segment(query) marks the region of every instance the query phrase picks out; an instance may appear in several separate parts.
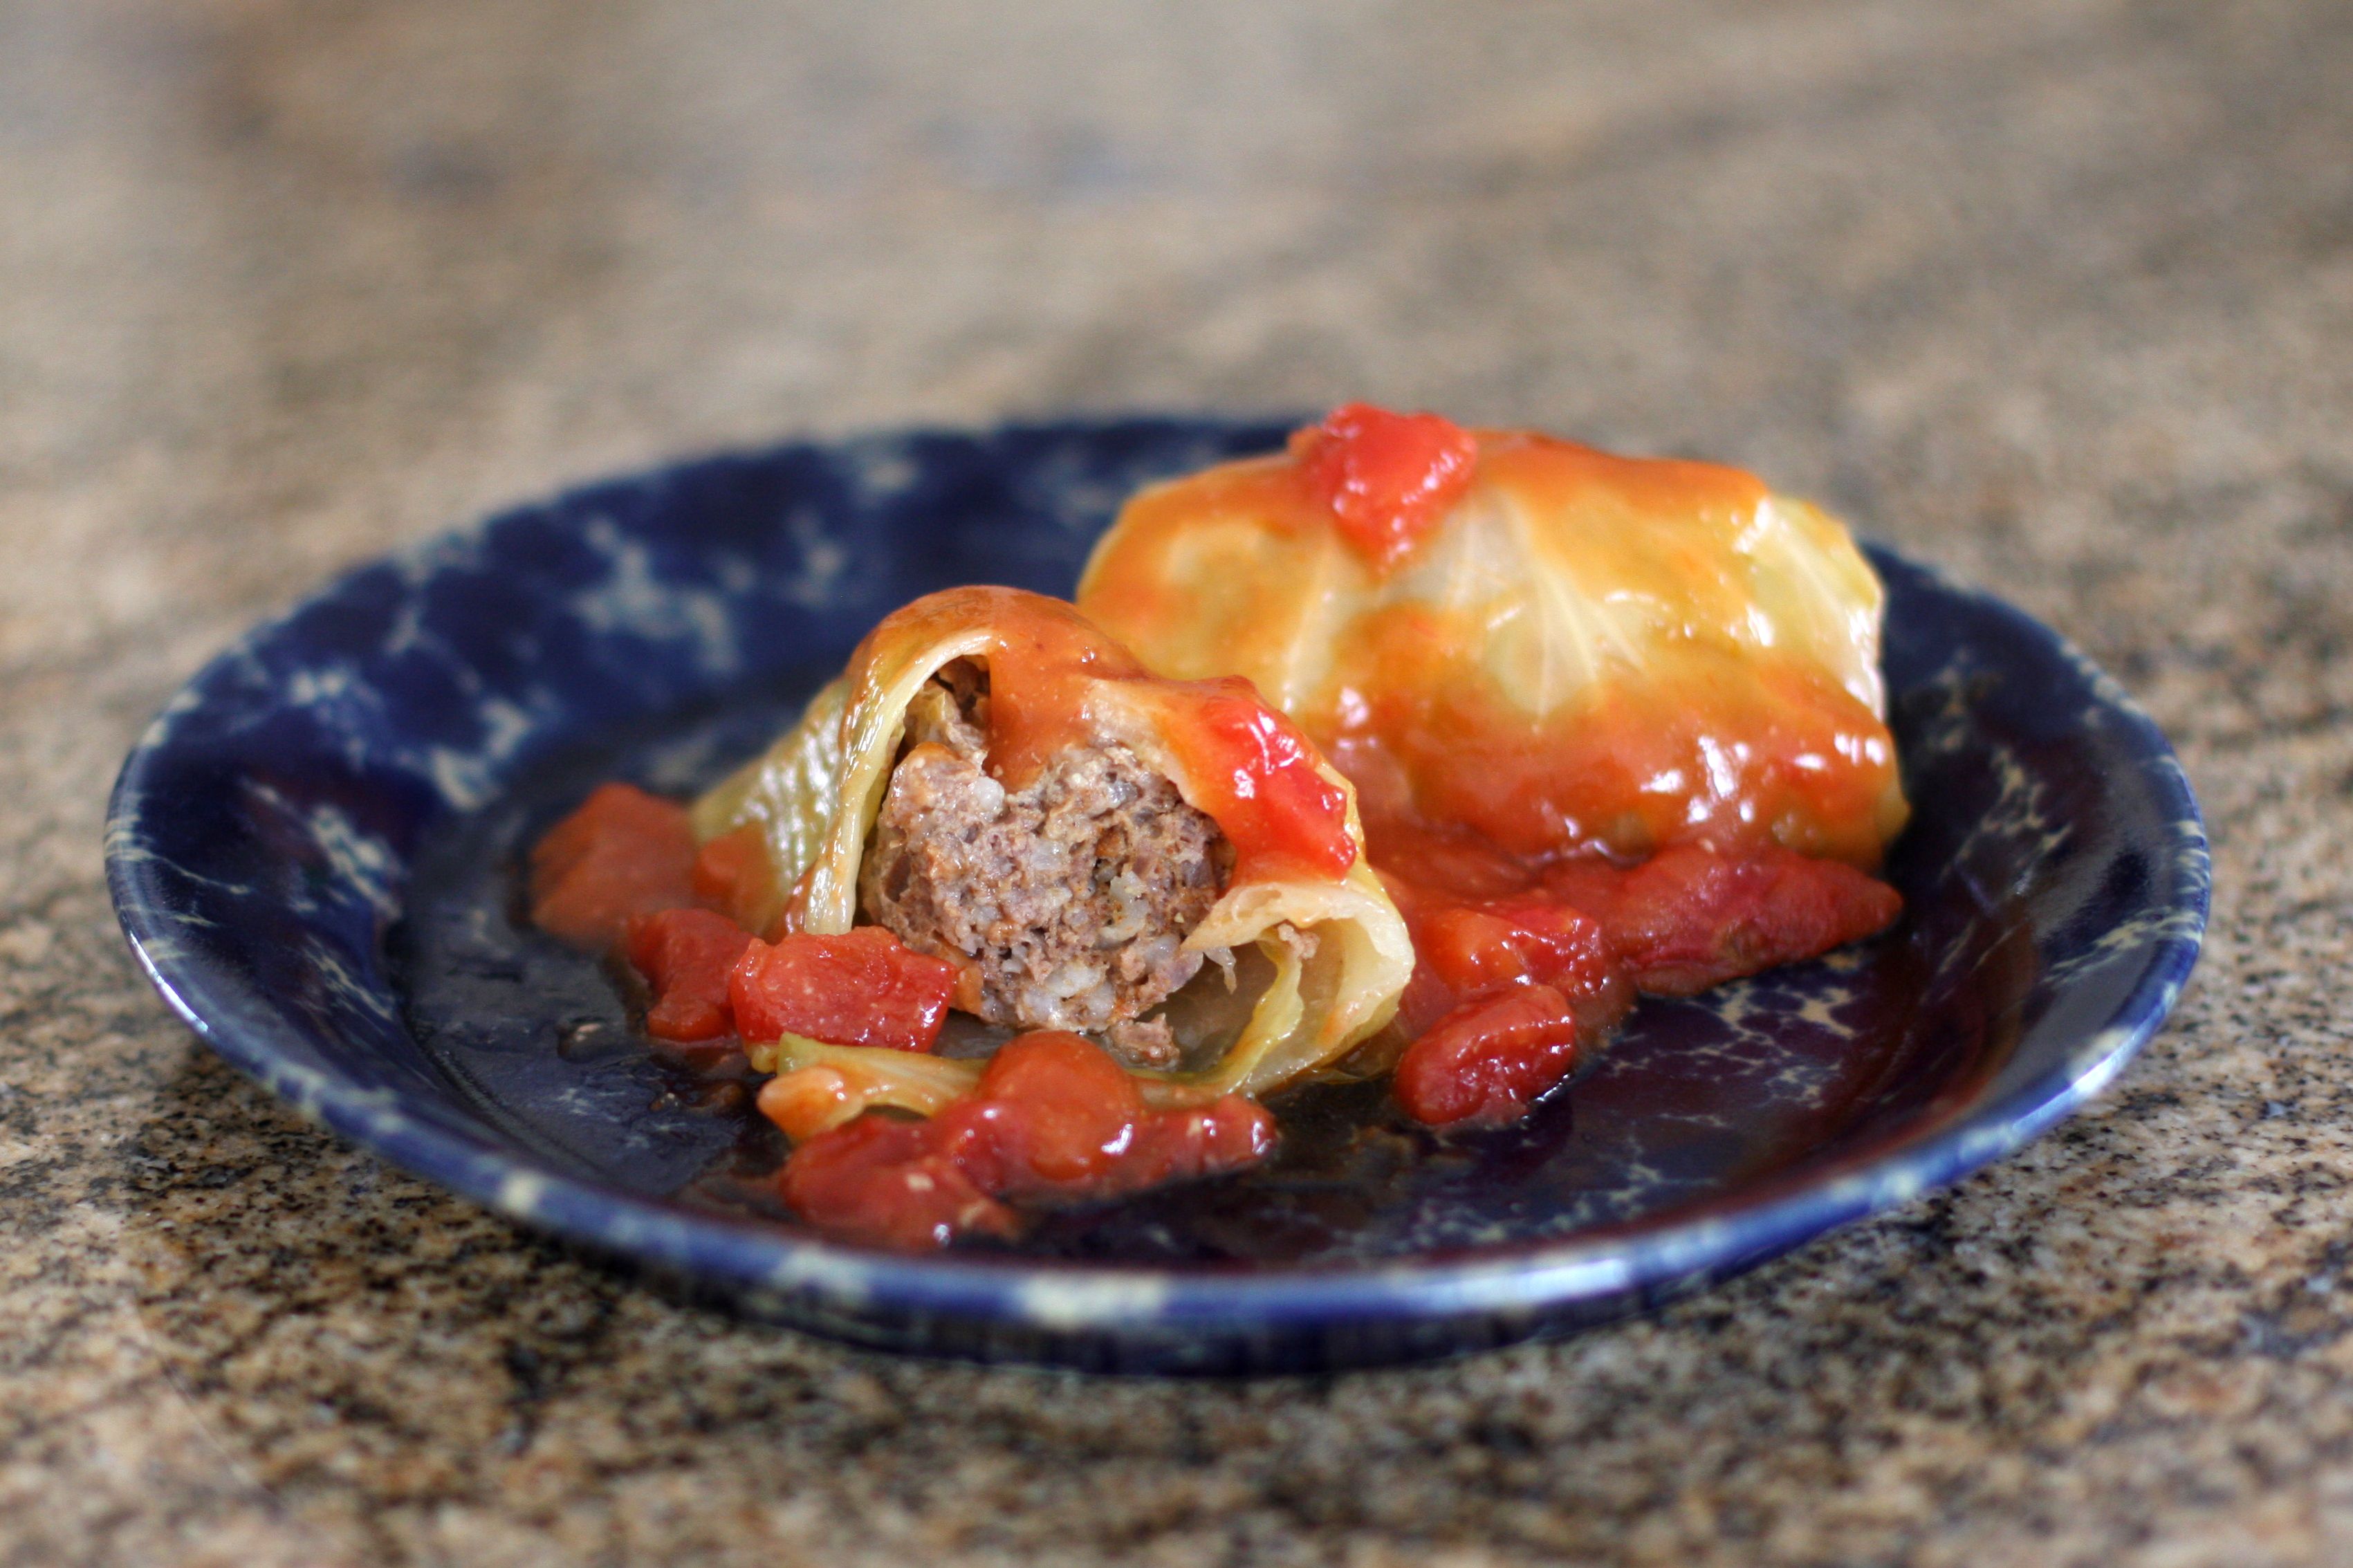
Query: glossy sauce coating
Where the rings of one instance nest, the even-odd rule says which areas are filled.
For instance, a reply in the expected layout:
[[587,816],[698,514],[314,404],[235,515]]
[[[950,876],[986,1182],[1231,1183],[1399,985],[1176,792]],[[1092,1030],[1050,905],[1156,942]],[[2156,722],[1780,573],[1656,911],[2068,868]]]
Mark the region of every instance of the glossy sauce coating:
[[1522,857],[1594,850],[1630,859],[1674,843],[1770,844],[1870,868],[1905,816],[1891,737],[1877,710],[1877,585],[1841,530],[1809,507],[1773,497],[1755,477],[1711,464],[1627,458],[1527,432],[1461,432],[1478,453],[1466,481],[1434,473],[1419,489],[1459,497],[1447,516],[1413,523],[1414,549],[1403,559],[1368,559],[1318,462],[1333,437],[1317,426],[1283,456],[1229,463],[1138,495],[1097,551],[1082,583],[1079,606],[1165,676],[1241,673],[1293,718],[1364,794],[1366,814],[1404,811],[1467,828]]
[[1555,986],[1529,984],[1508,986],[1492,995],[1476,998],[1446,1014],[1409,1045],[1395,1068],[1392,1092],[1406,1112],[1429,1125],[1453,1127],[1498,1126],[1518,1120],[1538,1098],[1566,1079],[1576,1066],[1582,1033],[1572,1003]]
[[1019,1218],[999,1198],[1097,1199],[1240,1168],[1263,1158],[1274,1146],[1273,1121],[1261,1107],[1235,1096],[1187,1110],[1147,1111],[1133,1079],[1098,1047],[1075,1034],[1043,1032],[1018,1037],[996,1053],[975,1092],[925,1121],[897,1121],[871,1113],[798,1143],[779,1175],[779,1190],[797,1213],[832,1235],[906,1249],[944,1246],[962,1234],[1016,1235]]
[[1147,689],[1166,742],[1178,759],[1196,806],[1218,823],[1235,850],[1234,883],[1285,879],[1337,879],[1354,865],[1358,852],[1349,831],[1346,791],[1322,774],[1314,748],[1292,721],[1266,704],[1246,680],[1229,677],[1179,683],[1159,681]]
[[1901,897],[1887,885],[1839,861],[1808,858],[1774,846],[1727,853],[1702,845],[1680,845],[1630,868],[1581,859],[1555,865],[1545,873],[1547,896],[1591,913],[1602,923],[1621,963],[1641,989],[1651,994],[1688,995],[1726,981],[1825,952],[1886,928],[1901,911]]
[[1905,815],[1875,666],[1879,588],[1841,530],[1801,503],[1778,501],[1754,476],[1706,463],[1625,458],[1532,433],[1464,430],[1436,418],[1349,405],[1294,436],[1285,455],[1222,465],[1136,497],[1090,563],[1079,603],[1166,675],[1244,672],[1290,712],[1357,787],[1369,856],[1409,922],[1418,961],[1397,1021],[1396,1098],[1417,1118],[1443,1126],[1508,1121],[1561,1078],[1642,990],[1677,994],[1825,951],[1886,926],[1900,900],[1868,874]]
[[980,645],[970,656],[986,663],[989,679],[987,765],[991,775],[1012,789],[1029,784],[1058,751],[1091,738],[1088,703],[1099,682],[1149,679],[1134,657],[1062,601],[1004,587],[972,586],[946,590],[916,601],[884,618],[854,652],[844,678],[854,691],[870,682],[870,668],[898,656],[901,650],[958,638],[971,627],[981,627]]
[[778,1192],[794,1210],[829,1233],[910,1252],[945,1246],[961,1235],[982,1234],[1009,1238],[1019,1231],[1018,1216],[983,1190],[935,1145],[931,1122],[904,1121],[869,1114],[797,1145],[778,1175]]
[[1530,863],[1457,835],[1402,830],[1373,837],[1375,860],[1413,932],[1417,960],[1397,1025],[1407,1042],[1395,1069],[1394,1094],[1409,1113],[1431,1125],[1491,1125],[1513,1120],[1573,1070],[1580,1053],[1624,1016],[1639,993],[1677,995],[1817,955],[1883,930],[1901,910],[1895,890],[1841,862],[1804,858],[1773,845],[1723,851],[1697,844],[1674,847],[1630,866],[1591,856]]

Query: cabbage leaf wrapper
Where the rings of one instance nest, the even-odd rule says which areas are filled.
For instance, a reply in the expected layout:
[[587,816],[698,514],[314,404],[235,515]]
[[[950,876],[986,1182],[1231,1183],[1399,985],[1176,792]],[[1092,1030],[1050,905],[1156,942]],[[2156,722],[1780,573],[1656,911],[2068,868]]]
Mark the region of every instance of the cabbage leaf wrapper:
[[[1212,901],[1181,944],[1209,962],[1160,1009],[1185,1049],[1178,1066],[1134,1069],[1153,1104],[1198,1104],[1232,1091],[1258,1097],[1325,1069],[1389,1022],[1415,963],[1404,921],[1367,860],[1352,785],[1245,682],[1232,678],[1180,682],[1152,676],[1127,650],[1061,601],[1004,587],[962,587],[934,594],[888,616],[860,644],[842,676],[818,692],[791,731],[694,805],[691,820],[699,840],[756,838],[755,866],[734,888],[735,916],[752,930],[839,934],[861,921],[861,869],[879,844],[877,826],[898,769],[920,750],[923,703],[938,704],[944,681],[975,687],[987,774],[1008,791],[1039,777],[1073,746],[1122,746],[1217,826],[1230,857]],[[891,1053],[866,1052],[856,1058],[873,1101],[922,1110],[937,1098],[945,1058],[925,1058],[902,1093],[875,1080]],[[768,1051],[782,1065],[805,1045]]]
[[1883,588],[1841,524],[1808,503],[1775,495],[1751,475],[1704,463],[1621,458],[1530,432],[1475,431],[1476,460],[1440,516],[1394,559],[1353,546],[1304,458],[1312,429],[1283,454],[1231,462],[1144,491],[1131,500],[1092,554],[1076,597],[1082,611],[1170,679],[1240,674],[1298,722],[1361,789],[1377,858],[1393,822],[1467,831],[1515,857],[1541,858],[1594,851],[1628,862],[1678,843],[1703,842],[1729,852],[1770,845],[1871,870],[1906,817],[1877,663]]

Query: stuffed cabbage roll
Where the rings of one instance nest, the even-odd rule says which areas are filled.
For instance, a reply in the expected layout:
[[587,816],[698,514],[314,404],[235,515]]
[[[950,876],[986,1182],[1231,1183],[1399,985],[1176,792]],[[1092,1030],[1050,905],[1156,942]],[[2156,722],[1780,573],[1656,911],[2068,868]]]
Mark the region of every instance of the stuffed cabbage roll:
[[1642,994],[1684,994],[1871,935],[1896,918],[1901,900],[1869,873],[1905,816],[1877,667],[1881,588],[1837,522],[1726,468],[1620,458],[1567,442],[1347,406],[1271,457],[1227,464],[1134,497],[1092,556],[1073,605],[1002,587],[950,588],[887,616],[784,737],[690,808],[609,784],[542,840],[531,868],[533,919],[578,946],[620,950],[649,988],[648,1031],[673,1042],[739,1040],[764,1083],[757,1107],[795,1142],[776,1189],[801,1215],[837,1232],[910,1247],[1018,1231],[1015,1201],[1105,1196],[1252,1163],[1274,1145],[1263,1097],[1303,1081],[1389,1075],[1399,1108],[1435,1127],[1504,1124],[1565,1081]]
[[646,984],[648,1033],[689,1049],[739,1040],[762,1085],[757,1108],[795,1142],[776,1190],[801,1216],[835,1233],[910,1247],[1019,1230],[1013,1200],[1095,1199],[1252,1164],[1273,1149],[1274,1124],[1256,1098],[1327,1069],[1390,1023],[1415,963],[1404,920],[1367,862],[1351,787],[1292,724],[1240,679],[1159,679],[1063,602],[1007,589],[972,586],[930,595],[885,618],[778,742],[690,808],[609,783],[538,842],[530,884],[534,922],[581,948],[618,952]]
[[833,936],[870,924],[955,969],[954,1008],[1001,1032],[1060,1031],[1088,1036],[1146,1079],[1155,1103],[1194,1103],[1229,1092],[1261,1096],[1328,1065],[1388,1021],[1413,963],[1402,920],[1365,858],[1351,787],[1288,722],[1236,678],[1179,683],[1149,676],[1133,656],[1061,602],[1008,589],[970,586],[932,595],[883,620],[792,731],[692,808],[693,831],[732,864],[724,902],[747,929]]
[[1530,431],[1465,431],[1432,416],[1398,416],[1356,405],[1298,435],[1285,453],[1226,464],[1138,494],[1092,554],[1077,595],[1081,609],[1161,674],[1180,679],[1240,674],[1299,722],[1358,784],[1377,846],[1385,826],[1408,819],[1461,827],[1519,857],[1596,849],[1622,859],[1694,841],[1726,849],[1766,844],[1871,868],[1906,816],[1877,666],[1882,587],[1841,525],[1809,503],[1775,495],[1751,475],[1705,463],[1621,458]]
[[1774,495],[1749,475],[1707,464],[1623,458],[1531,432],[1466,430],[1438,417],[1350,405],[1294,437],[1284,453],[1222,465],[1138,494],[1096,549],[1080,585],[1080,607],[1166,677],[1242,676],[1293,718],[1357,785],[1371,857],[1409,921],[1419,959],[1396,1026],[1351,1065],[1393,1068],[1395,1098],[1419,1121],[1446,1125],[1510,1121],[1564,1079],[1641,994],[1685,994],[1880,931],[1901,910],[1895,891],[1869,875],[1906,816],[1877,665],[1882,588],[1842,527],[1810,505]]

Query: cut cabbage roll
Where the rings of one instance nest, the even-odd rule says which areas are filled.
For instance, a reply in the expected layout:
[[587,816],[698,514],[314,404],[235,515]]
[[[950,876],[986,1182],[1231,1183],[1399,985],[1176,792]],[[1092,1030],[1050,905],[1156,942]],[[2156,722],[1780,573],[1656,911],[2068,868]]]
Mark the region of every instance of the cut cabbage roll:
[[1514,857],[1543,858],[1596,851],[1624,863],[1685,842],[1733,852],[1767,845],[1871,869],[1906,817],[1877,663],[1883,589],[1844,529],[1811,504],[1774,494],[1751,475],[1705,463],[1621,458],[1533,432],[1461,429],[1429,416],[1401,416],[1356,405],[1298,435],[1286,453],[1229,463],[1146,490],[1131,500],[1092,555],[1077,596],[1082,610],[1165,677],[1242,676],[1303,727],[1360,789],[1378,859],[1386,833],[1468,834]]
[[[1352,787],[1294,728],[1240,679],[1159,679],[1065,603],[1010,589],[970,586],[929,595],[881,622],[791,732],[692,807],[704,865],[728,868],[719,900],[747,930],[823,935],[870,923],[959,969],[954,1004],[973,1024],[945,1035],[922,1084],[892,1085],[889,1051],[857,1058],[860,1096],[915,1110],[938,1098],[955,1055],[983,1056],[1014,1033],[1083,1033],[1143,1078],[1147,1100],[1166,1107],[1267,1092],[1325,1068],[1389,1021],[1414,963],[1403,920],[1366,861]],[[757,1041],[753,1058],[765,1070],[797,1064],[808,1047]]]

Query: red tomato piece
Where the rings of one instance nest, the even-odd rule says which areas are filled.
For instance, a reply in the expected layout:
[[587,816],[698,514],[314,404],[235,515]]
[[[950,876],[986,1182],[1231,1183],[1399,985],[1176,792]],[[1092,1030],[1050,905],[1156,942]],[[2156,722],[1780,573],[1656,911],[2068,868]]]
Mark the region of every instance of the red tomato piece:
[[952,963],[913,952],[881,927],[862,927],[839,935],[793,934],[772,943],[752,940],[730,975],[729,998],[738,1032],[748,1041],[771,1041],[787,1033],[830,1044],[889,1047],[921,1052],[933,1049],[960,973]]
[[697,851],[685,808],[626,784],[609,783],[596,788],[578,808],[550,829],[532,850],[529,882],[533,922],[566,942],[587,951],[605,952],[621,939],[629,918],[694,903],[690,874]]
[[1573,907],[1540,893],[1468,903],[1451,902],[1408,889],[1403,903],[1415,944],[1417,963],[1399,1009],[1408,1028],[1421,1031],[1466,1001],[1526,983],[1549,984],[1569,998],[1590,1027],[1602,1026],[1622,1012],[1627,1000],[1620,964],[1600,922]]
[[1145,1110],[1135,1080],[1101,1048],[1074,1034],[1049,1031],[1023,1035],[1000,1048],[983,1074],[976,1096],[987,1107],[994,1192],[1085,1184],[1105,1174],[1128,1151]]
[[657,1037],[680,1043],[706,1040],[731,1033],[734,1024],[729,999],[730,973],[754,938],[724,916],[702,909],[676,909],[632,917],[627,927],[626,950],[629,963],[645,979],[656,997],[646,1019],[648,1031]]
[[1274,1150],[1278,1137],[1274,1117],[1262,1107],[1239,1095],[1228,1095],[1204,1107],[1160,1111],[1145,1117],[1136,1127],[1134,1142],[1103,1185],[1104,1195],[1138,1192],[1176,1181],[1194,1179],[1245,1168],[1267,1158]]
[[1391,1092],[1410,1116],[1433,1126],[1499,1126],[1519,1119],[1536,1098],[1567,1078],[1576,1062],[1580,1029],[1567,997],[1550,985],[1515,985],[1496,996],[1466,1002],[1409,1044],[1395,1070]]
[[[899,1121],[870,1114],[807,1140],[786,1163],[781,1191],[804,1218],[830,1230],[907,1247],[939,1245],[965,1229],[1008,1235],[1016,1215],[994,1201],[1000,1197],[1101,1198],[1241,1168],[1264,1158],[1275,1146],[1275,1122],[1262,1108],[1236,1095],[1191,1110],[1147,1112],[1134,1080],[1098,1047],[1076,1035],[1048,1031],[1021,1036],[998,1050],[974,1092],[924,1123]],[[819,1068],[774,1079],[761,1095],[761,1108],[781,1125],[818,1125],[843,1103],[842,1084],[813,1079]],[[876,1123],[890,1130],[844,1136]]]
[[1386,572],[1402,561],[1463,494],[1472,479],[1479,447],[1472,433],[1434,414],[1399,415],[1362,403],[1335,408],[1320,424],[1294,434],[1291,446],[1315,496],[1330,508],[1343,538],[1378,570]]
[[1003,1194],[1015,1184],[1018,1160],[1008,1152],[1016,1137],[1006,1124],[1011,1120],[1005,1106],[976,1092],[949,1105],[925,1123],[931,1141],[928,1146],[955,1164],[982,1192]]
[[773,899],[775,879],[761,826],[747,823],[702,845],[690,871],[690,885],[698,900],[751,931],[756,927],[758,912]]
[[1840,861],[1811,858],[1775,847],[1728,856],[1695,844],[1670,847],[1630,871],[1598,862],[1571,862],[1548,872],[1547,884],[1557,895],[1597,914],[1641,990],[1657,994],[1685,995],[1726,981],[1817,955],[1883,929],[1900,914],[1902,900],[1893,888]]
[[787,1160],[778,1181],[782,1195],[803,1217],[830,1232],[908,1251],[944,1247],[958,1235],[977,1232],[1009,1237],[1018,1230],[1015,1215],[976,1185],[951,1158],[934,1149],[928,1123],[906,1121],[869,1113],[800,1144]]
[[1208,684],[1215,689],[1198,701],[1186,742],[1187,759],[1206,798],[1197,803],[1223,829],[1236,851],[1235,881],[1261,880],[1301,871],[1321,879],[1344,877],[1356,861],[1357,848],[1348,831],[1346,792],[1322,775],[1312,746],[1289,719],[1262,701],[1248,682],[1229,678]]
[[1485,910],[1511,927],[1506,942],[1530,982],[1553,987],[1564,995],[1579,1022],[1588,1032],[1610,1026],[1630,1009],[1634,999],[1622,963],[1601,921],[1557,900],[1537,893],[1488,903]]

